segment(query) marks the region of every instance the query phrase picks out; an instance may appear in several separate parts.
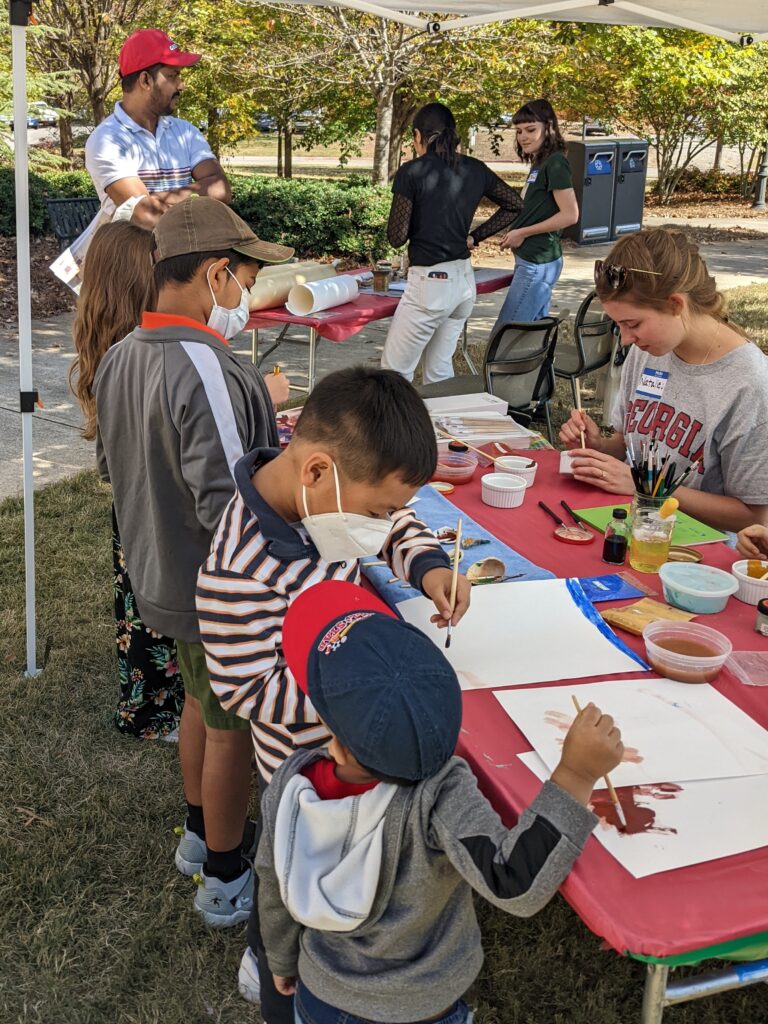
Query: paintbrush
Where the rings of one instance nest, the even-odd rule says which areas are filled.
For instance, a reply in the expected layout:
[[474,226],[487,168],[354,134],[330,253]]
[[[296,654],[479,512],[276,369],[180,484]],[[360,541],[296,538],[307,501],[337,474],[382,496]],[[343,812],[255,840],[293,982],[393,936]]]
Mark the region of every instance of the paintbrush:
[[456,601],[461,543],[462,521],[460,516],[457,522],[452,574],[450,597],[450,606],[451,618],[449,618],[445,643],[445,649],[449,648],[451,643],[452,617],[455,610]]
[[[614,805],[618,819],[623,828],[627,829],[627,822],[616,791],[607,772],[603,777],[604,782],[608,791],[611,800]],[[580,713],[582,709],[575,695],[572,695],[572,700],[577,713]]]
[[[582,405],[581,401],[580,384],[577,376],[574,380],[574,387],[576,402],[576,409],[582,414]],[[582,449],[586,447],[585,440],[585,434],[582,426],[579,431],[580,435],[580,441]]]
[[488,460],[495,465],[497,459],[488,453],[476,447],[461,439],[457,438],[438,427],[434,429],[445,438],[455,443],[462,445],[472,451]]

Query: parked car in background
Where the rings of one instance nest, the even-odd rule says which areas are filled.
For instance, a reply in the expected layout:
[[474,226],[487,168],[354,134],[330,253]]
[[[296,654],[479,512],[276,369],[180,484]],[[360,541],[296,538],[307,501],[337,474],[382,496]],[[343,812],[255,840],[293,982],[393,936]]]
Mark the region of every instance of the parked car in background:
[[322,116],[320,111],[306,110],[301,112],[293,119],[293,132],[296,134],[303,134],[311,127],[319,125]]
[[588,136],[606,136],[611,134],[611,128],[602,121],[598,119],[594,119],[589,117],[585,117],[583,123],[583,135]]
[[498,116],[492,127],[496,129],[504,129],[513,127],[513,114],[508,112],[509,113],[503,113]]
[[45,101],[33,101],[28,106],[28,115],[37,119],[39,127],[53,127],[58,126],[59,116],[55,110]]
[[271,116],[266,113],[260,113],[255,116],[255,124],[258,131],[263,134],[268,134],[277,131],[277,123],[274,117]]

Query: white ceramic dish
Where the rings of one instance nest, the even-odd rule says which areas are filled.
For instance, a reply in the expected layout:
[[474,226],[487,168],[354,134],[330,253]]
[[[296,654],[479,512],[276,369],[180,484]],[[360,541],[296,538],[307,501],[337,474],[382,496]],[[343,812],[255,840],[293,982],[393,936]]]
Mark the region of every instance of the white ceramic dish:
[[533,483],[538,468],[536,462],[531,467],[529,464],[532,460],[523,457],[515,456],[503,456],[495,459],[494,471],[496,474],[501,473],[517,475],[525,481],[527,487]]
[[768,597],[768,580],[762,580],[747,576],[747,560],[740,560],[732,564],[731,573],[738,582],[738,589],[734,596],[742,602],[756,606],[759,600]]
[[525,495],[526,481],[521,477],[507,472],[486,474],[481,479],[481,495],[484,503],[497,508],[513,508],[522,505]]

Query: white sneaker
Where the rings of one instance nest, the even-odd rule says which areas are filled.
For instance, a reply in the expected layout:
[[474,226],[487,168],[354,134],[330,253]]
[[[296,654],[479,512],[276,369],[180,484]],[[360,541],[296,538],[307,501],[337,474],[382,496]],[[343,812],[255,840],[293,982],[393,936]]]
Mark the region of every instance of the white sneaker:
[[180,838],[174,856],[175,865],[180,873],[188,877],[192,877],[201,872],[207,856],[206,842],[195,833],[188,829],[186,825],[173,829]]
[[246,948],[242,957],[238,973],[238,990],[242,997],[250,1003],[260,1003],[260,983],[257,957],[249,947]]
[[254,900],[254,874],[250,865],[241,875],[229,883],[225,883],[214,877],[207,876],[204,870],[193,877],[198,886],[194,899],[194,908],[203,918],[206,924],[214,928],[230,927],[249,919]]

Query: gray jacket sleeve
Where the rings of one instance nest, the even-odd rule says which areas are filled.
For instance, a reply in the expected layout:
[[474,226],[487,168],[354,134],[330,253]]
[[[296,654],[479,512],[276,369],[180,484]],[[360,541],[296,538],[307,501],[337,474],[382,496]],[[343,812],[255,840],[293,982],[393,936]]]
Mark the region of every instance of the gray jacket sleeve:
[[298,972],[299,938],[302,928],[290,915],[281,898],[279,884],[274,865],[273,840],[269,826],[275,819],[277,805],[282,788],[279,784],[275,786],[273,781],[265,791],[262,802],[262,820],[265,824],[258,847],[254,866],[259,878],[258,901],[260,928],[270,970],[274,974],[281,977],[295,977]]
[[508,831],[480,791],[467,763],[457,758],[451,764],[451,769],[440,781],[429,815],[427,837],[430,845],[443,851],[456,869],[480,895],[506,912],[522,917],[532,916],[548,902],[565,879],[598,820],[591,812],[554,783],[548,781],[531,804],[520,816],[514,828]]
[[110,479],[107,461],[100,431],[97,425],[96,444],[96,451],[97,469],[102,480],[109,483]]

